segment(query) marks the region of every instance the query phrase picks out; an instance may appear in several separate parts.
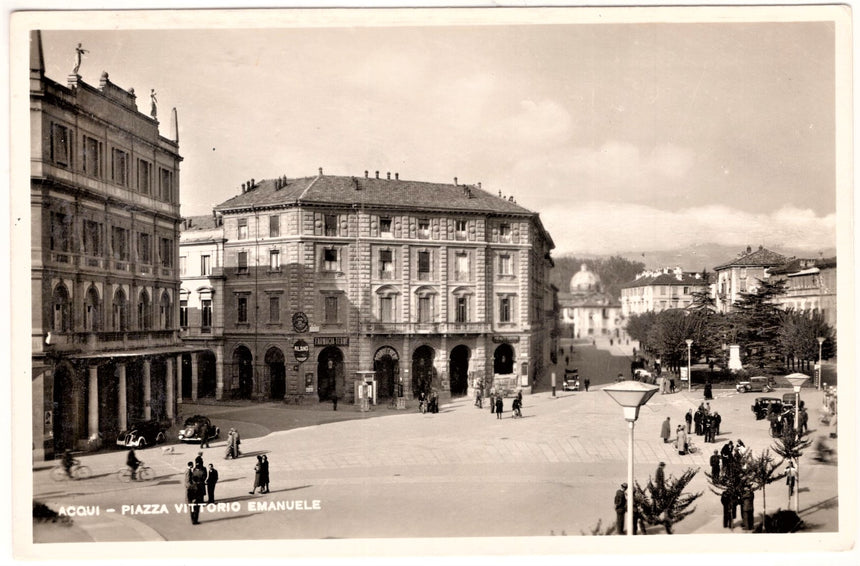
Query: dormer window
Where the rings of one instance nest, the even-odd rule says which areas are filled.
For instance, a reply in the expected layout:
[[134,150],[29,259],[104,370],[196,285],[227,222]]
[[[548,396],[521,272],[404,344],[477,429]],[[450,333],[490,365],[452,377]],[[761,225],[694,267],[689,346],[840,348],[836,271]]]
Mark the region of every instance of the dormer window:
[[333,214],[326,214],[324,218],[324,236],[338,236],[337,223],[337,215]]
[[392,232],[392,221],[390,217],[380,217],[379,224],[380,234],[384,236],[391,236]]
[[430,223],[429,219],[418,219],[418,238],[426,239],[430,237]]
[[509,223],[504,223],[499,225],[499,231],[500,241],[505,242],[510,242],[511,238],[511,227]]

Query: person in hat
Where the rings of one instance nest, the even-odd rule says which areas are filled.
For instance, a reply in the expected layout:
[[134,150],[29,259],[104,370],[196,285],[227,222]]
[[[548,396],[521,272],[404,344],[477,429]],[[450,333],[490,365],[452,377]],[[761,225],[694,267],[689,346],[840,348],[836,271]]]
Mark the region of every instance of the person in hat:
[[661,461],[658,466],[655,472],[655,476],[654,483],[658,489],[662,489],[665,483],[665,477],[664,473],[665,463]]
[[665,421],[662,423],[661,432],[661,436],[664,443],[669,443],[671,435],[671,430],[670,417],[666,417]]
[[616,514],[616,528],[617,534],[622,535],[625,533],[624,527],[627,508],[627,497],[626,492],[628,485],[626,482],[621,484],[621,488],[616,491],[614,503]]

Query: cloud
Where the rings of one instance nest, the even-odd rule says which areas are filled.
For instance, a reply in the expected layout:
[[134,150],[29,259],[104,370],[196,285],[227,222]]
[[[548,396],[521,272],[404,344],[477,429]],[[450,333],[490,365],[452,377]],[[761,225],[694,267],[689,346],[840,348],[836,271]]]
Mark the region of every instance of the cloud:
[[559,144],[568,141],[572,132],[572,119],[568,111],[558,103],[550,100],[522,100],[519,106],[520,112],[501,122],[499,127],[494,130],[496,134],[503,137],[516,138],[519,144],[527,144],[531,146],[542,146]]
[[675,211],[662,210],[646,205],[591,201],[569,208],[548,208],[540,217],[556,244],[555,255],[571,253],[612,253],[624,251],[665,251],[697,244],[713,243],[723,245],[742,247],[751,242],[760,242],[766,246],[815,251],[836,246],[836,215],[817,216],[813,211],[789,206],[767,213],[756,214],[721,205],[696,207]]

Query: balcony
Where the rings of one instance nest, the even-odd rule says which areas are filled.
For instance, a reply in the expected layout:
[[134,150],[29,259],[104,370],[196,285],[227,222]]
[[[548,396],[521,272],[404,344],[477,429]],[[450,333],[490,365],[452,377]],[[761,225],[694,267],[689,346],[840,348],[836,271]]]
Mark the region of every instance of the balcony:
[[163,330],[106,331],[94,332],[86,332],[50,333],[50,342],[46,350],[57,352],[69,352],[115,350],[142,349],[176,345],[180,341],[177,329]]
[[371,322],[362,324],[362,330],[365,334],[378,335],[393,335],[397,334],[406,335],[451,334],[482,334],[490,331],[490,324],[483,322],[449,323],[425,323],[403,322]]

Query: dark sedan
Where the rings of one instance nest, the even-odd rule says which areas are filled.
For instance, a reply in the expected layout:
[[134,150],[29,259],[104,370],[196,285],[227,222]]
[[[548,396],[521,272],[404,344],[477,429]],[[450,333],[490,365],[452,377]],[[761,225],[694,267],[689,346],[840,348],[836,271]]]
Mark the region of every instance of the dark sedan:
[[155,420],[151,420],[138,423],[127,430],[120,432],[117,437],[116,444],[124,447],[143,448],[165,442],[166,438],[165,432],[167,427],[159,421]]
[[208,417],[201,415],[195,415],[186,419],[178,435],[179,440],[185,442],[200,442],[204,429],[207,431],[207,435],[209,439],[214,439],[219,437],[220,433],[220,428],[213,425]]
[[783,403],[781,399],[772,397],[757,397],[751,408],[755,415],[757,420],[765,419],[771,413],[781,414]]

